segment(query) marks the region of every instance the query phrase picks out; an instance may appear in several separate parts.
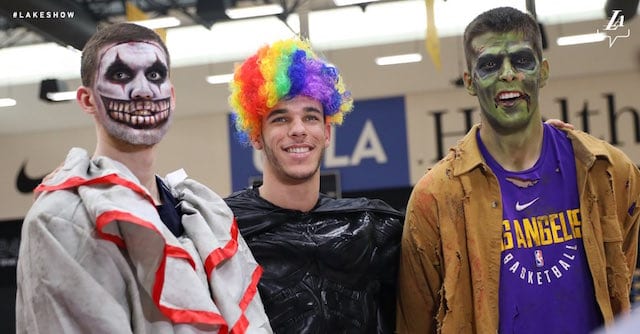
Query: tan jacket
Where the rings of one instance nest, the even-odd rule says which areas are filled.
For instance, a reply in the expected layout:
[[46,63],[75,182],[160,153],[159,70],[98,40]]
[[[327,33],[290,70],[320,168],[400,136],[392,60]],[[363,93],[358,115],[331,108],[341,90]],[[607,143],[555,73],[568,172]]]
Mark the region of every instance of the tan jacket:
[[[501,197],[498,180],[483,160],[477,144],[476,133],[480,128],[477,124],[448,155],[423,176],[414,188],[408,204],[403,234],[399,281],[397,328],[399,333],[496,333],[499,325],[498,302],[502,232],[502,225],[486,223],[502,221]],[[595,289],[595,295],[605,322],[610,323],[616,314],[630,310],[629,294],[632,272],[636,262],[640,211],[636,206],[640,193],[640,174],[637,168],[623,152],[607,143],[579,131],[567,131],[574,147],[582,216],[583,242]]]

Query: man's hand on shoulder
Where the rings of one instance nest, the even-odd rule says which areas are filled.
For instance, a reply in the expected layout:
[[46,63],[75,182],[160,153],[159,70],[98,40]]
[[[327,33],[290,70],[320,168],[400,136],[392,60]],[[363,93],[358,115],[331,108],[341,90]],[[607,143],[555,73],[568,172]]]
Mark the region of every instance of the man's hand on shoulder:
[[549,119],[545,121],[545,123],[553,126],[559,129],[566,129],[575,130],[574,126],[572,124],[563,122],[562,120],[558,119]]

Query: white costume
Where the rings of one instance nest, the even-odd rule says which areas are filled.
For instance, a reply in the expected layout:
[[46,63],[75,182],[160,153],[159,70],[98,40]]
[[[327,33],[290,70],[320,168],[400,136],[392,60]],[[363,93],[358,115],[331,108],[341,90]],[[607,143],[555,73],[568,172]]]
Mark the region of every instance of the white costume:
[[150,194],[124,165],[105,157],[91,159],[85,150],[74,148],[69,153],[63,166],[35,190],[40,194],[24,220],[17,272],[18,283],[16,315],[17,333],[272,333],[256,287],[262,272],[239,233],[231,211],[220,197],[204,186],[183,176],[169,177],[165,181],[181,205],[184,234],[176,238],[161,221]]

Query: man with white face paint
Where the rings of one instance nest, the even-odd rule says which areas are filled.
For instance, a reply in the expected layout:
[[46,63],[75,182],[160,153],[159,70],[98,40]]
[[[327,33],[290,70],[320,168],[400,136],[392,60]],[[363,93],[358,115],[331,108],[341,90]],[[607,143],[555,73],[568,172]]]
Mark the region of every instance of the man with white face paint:
[[157,44],[145,43],[127,43],[113,46],[105,51],[101,59],[98,75],[100,79],[96,84],[96,91],[100,97],[97,102],[107,112],[95,114],[100,124],[106,128],[107,133],[122,141],[136,145],[153,145],[159,142],[167,131],[169,127],[175,100],[173,87],[169,81],[167,63],[163,51]]
[[18,282],[16,314],[17,333],[272,333],[257,290],[257,285],[262,273],[237,229],[232,212],[220,197],[200,183],[187,178],[184,171],[175,172],[162,179],[153,172],[157,146],[169,128],[175,107],[174,89],[169,79],[169,55],[162,39],[151,30],[132,24],[114,24],[99,30],[87,43],[83,51],[81,69],[82,85],[77,92],[78,103],[96,122],[97,146],[92,156],[82,149],[73,148],[60,168],[46,179],[36,190],[37,199],[24,220],[17,272]]
[[556,128],[542,122],[540,93],[549,76],[549,63],[542,55],[542,42],[538,24],[532,16],[513,8],[503,7],[489,10],[476,17],[465,29],[464,44],[467,66],[464,78],[467,91],[478,98],[482,120],[437,164],[425,174],[414,187],[408,205],[403,234],[399,280],[397,333],[589,333],[603,324],[610,324],[616,316],[630,310],[629,296],[632,270],[636,263],[639,223],[640,171],[624,153],[607,143],[580,131]]

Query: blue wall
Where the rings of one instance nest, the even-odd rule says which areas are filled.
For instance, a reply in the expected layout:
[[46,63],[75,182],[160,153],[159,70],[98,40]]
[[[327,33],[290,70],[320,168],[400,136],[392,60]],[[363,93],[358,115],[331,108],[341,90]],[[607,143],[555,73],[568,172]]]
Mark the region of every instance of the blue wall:
[[[340,175],[342,191],[356,191],[402,187],[410,186],[405,108],[404,97],[394,97],[389,98],[355,101],[353,111],[346,116],[343,125],[334,128],[333,135],[335,140],[334,147],[327,149],[322,166],[322,171],[338,171]],[[262,174],[254,164],[253,149],[239,144],[235,136],[235,131],[230,115],[229,120],[230,132],[232,188],[234,192],[247,187],[252,178]]]

